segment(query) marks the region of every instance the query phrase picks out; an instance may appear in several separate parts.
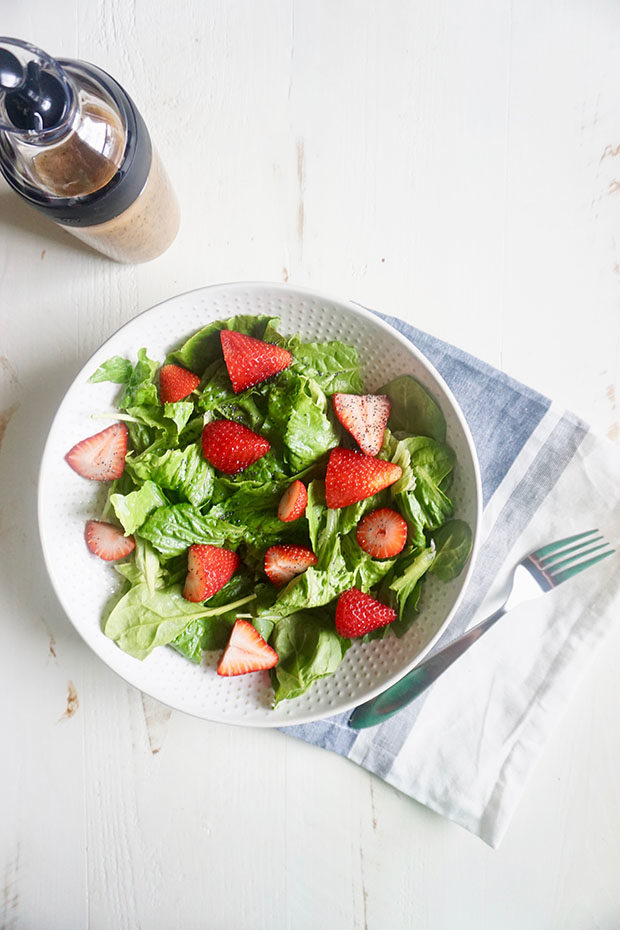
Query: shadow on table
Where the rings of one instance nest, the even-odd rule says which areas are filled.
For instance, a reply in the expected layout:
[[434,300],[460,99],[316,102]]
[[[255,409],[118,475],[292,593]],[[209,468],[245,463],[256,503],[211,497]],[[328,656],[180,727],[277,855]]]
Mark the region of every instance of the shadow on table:
[[60,247],[69,252],[80,253],[98,261],[109,262],[109,260],[67,232],[40,212],[26,203],[13,191],[5,185],[0,189],[0,232],[4,227],[9,233],[17,231],[39,241],[42,249],[53,244]]

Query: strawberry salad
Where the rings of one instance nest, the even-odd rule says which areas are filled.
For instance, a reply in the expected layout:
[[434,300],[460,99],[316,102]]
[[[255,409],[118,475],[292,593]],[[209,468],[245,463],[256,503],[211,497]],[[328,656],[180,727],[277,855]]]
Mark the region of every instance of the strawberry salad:
[[469,525],[455,518],[449,492],[456,456],[446,444],[446,424],[438,404],[416,380],[406,374],[391,381],[373,395],[365,392],[357,349],[341,342],[309,343],[278,333],[276,317],[240,316],[206,325],[169,354],[161,366],[140,349],[136,362],[115,355],[91,376],[90,382],[113,381],[121,386],[113,425],[78,442],[66,455],[67,464],[81,477],[110,484],[103,513],[85,524],[85,542],[92,555],[113,563],[124,580],[123,589],[103,619],[103,631],[130,655],[143,660],[158,646],[170,646],[191,662],[200,663],[205,653],[219,652],[218,675],[231,676],[270,670],[275,702],[300,696],[316,679],[335,673],[353,639],[365,640],[404,635],[416,619],[425,575],[432,573],[445,582],[459,575],[472,549]]

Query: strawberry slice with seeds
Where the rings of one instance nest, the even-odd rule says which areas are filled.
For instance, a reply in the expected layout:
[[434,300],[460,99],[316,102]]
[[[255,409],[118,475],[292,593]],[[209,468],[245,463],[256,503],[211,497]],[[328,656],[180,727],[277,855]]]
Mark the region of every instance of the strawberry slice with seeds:
[[135,548],[135,540],[133,536],[125,536],[120,528],[107,522],[90,520],[86,523],[85,532],[86,545],[93,554],[106,561],[115,561],[129,555]]
[[183,591],[183,597],[192,602],[202,602],[220,590],[230,579],[241,563],[239,557],[235,552],[216,546],[201,544],[193,544],[188,551],[188,571]]
[[198,386],[200,382],[200,378],[192,372],[182,367],[175,364],[167,364],[160,369],[159,376],[159,390],[161,403],[173,403],[182,400],[191,394]]
[[276,345],[234,331],[222,329],[220,333],[221,343],[225,362],[232,384],[234,392],[238,393],[261,382],[285,369],[291,364],[293,357],[290,352]]
[[367,455],[376,456],[381,450],[385,428],[389,417],[390,409],[390,402],[387,395],[362,395],[335,393],[333,397],[334,410],[338,419],[344,428],[354,437],[362,451]]
[[83,477],[98,481],[111,481],[120,477],[124,471],[127,446],[128,430],[124,423],[118,422],[100,432],[82,440],[72,447],[66,455],[65,459],[72,469]]
[[335,509],[341,508],[374,495],[397,481],[402,475],[402,470],[399,465],[353,451],[337,447],[331,451],[326,473],[325,486],[327,508]]
[[279,658],[277,652],[268,644],[251,623],[246,620],[237,620],[234,625],[228,643],[217,667],[217,674],[224,676],[234,676],[272,668],[277,664]]
[[302,546],[286,544],[287,545],[274,545],[265,552],[264,568],[265,572],[272,583],[280,588],[294,577],[317,563],[317,558],[312,550]]
[[300,480],[295,480],[287,489],[282,496],[279,504],[277,514],[280,521],[285,522],[291,522],[296,520],[302,516],[306,509],[308,498],[306,487]]
[[354,638],[362,636],[376,629],[383,627],[397,619],[396,611],[356,588],[351,588],[340,595],[336,608],[335,623],[336,629],[339,635],[345,638]]
[[390,508],[380,508],[368,514],[359,522],[356,537],[361,548],[373,558],[378,559],[392,558],[401,552],[405,545],[407,538],[407,523],[398,512]]
[[205,425],[202,432],[202,448],[204,457],[215,467],[226,474],[235,474],[245,469],[262,457],[270,450],[270,444],[265,438],[254,432],[242,424],[232,420],[215,420]]

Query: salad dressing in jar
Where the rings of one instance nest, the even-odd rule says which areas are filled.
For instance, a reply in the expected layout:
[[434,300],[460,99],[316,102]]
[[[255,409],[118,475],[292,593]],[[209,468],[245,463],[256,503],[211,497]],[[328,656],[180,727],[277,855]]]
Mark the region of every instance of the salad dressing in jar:
[[108,74],[88,63],[66,59],[56,61],[37,48],[19,40],[0,38],[0,170],[12,188],[26,201],[93,248],[119,262],[138,263],[155,258],[169,247],[179,228],[179,212],[175,196],[139,111],[122,87]]

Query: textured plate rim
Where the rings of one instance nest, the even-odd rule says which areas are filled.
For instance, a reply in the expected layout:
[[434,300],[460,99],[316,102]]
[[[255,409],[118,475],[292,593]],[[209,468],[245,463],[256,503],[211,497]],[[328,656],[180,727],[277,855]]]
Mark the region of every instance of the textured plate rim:
[[[475,446],[469,426],[458,402],[442,376],[431,362],[415,345],[388,323],[359,303],[310,288],[288,283],[259,281],[234,281],[203,286],[171,296],[141,311],[118,327],[90,354],[65,391],[50,424],[40,463],[37,487],[37,519],[41,546],[48,578],[66,617],[83,641],[106,667],[126,683],[170,708],[210,722],[253,728],[284,728],[327,719],[335,715],[343,714],[376,697],[398,682],[416,666],[428,654],[445,631],[461,603],[470,582],[478,553],[482,510],[482,491],[480,469]],[[308,712],[291,721],[263,719],[251,720],[234,717],[214,716],[194,712],[164,700],[150,689],[137,684],[127,675],[111,665],[85,637],[73,619],[64,598],[62,587],[57,583],[52,568],[42,524],[42,510],[43,484],[51,438],[68,396],[92,365],[92,359],[123,330],[154,310],[178,300],[207,292],[227,291],[234,288],[269,289],[291,295],[297,295],[340,306],[365,319],[394,338],[427,370],[440,386],[458,422],[467,445],[473,472],[475,488],[475,525],[473,533],[472,548],[458,594],[450,610],[433,636],[408,664],[383,683],[367,690],[364,695],[346,702],[336,710]]]

